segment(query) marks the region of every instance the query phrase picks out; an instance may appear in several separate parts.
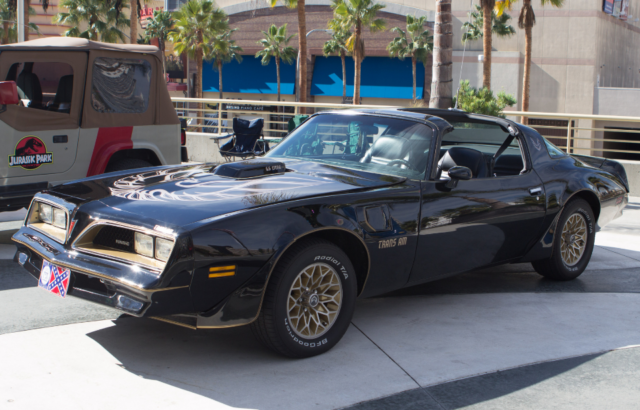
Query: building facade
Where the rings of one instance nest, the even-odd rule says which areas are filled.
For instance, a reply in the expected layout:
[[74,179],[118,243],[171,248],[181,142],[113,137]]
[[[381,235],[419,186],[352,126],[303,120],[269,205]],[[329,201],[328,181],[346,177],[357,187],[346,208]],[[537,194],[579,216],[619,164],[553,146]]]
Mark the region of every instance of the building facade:
[[[626,0],[626,21],[605,12],[606,0],[566,0],[562,8],[544,7],[534,0],[533,5],[537,22],[533,30],[533,46],[530,111],[592,114],[598,105],[596,87],[621,88],[640,88],[640,22],[640,1]],[[275,100],[272,87],[240,89],[237,83],[242,77],[234,78],[234,73],[259,73],[268,77],[275,67],[259,67],[249,62],[257,50],[261,32],[271,24],[288,24],[289,34],[297,33],[297,12],[282,6],[269,8],[266,1],[219,0],[218,5],[228,13],[232,27],[240,29],[233,36],[245,51],[244,62],[238,67],[225,66],[222,70],[232,72],[224,98]],[[405,92],[411,85],[410,61],[390,63],[386,47],[395,34],[388,30],[382,33],[365,33],[366,58],[363,64],[363,86],[368,82],[379,86],[363,92],[364,104],[409,105],[412,97]],[[492,89],[514,95],[519,102],[512,110],[521,108],[524,53],[524,31],[516,27],[521,3],[516,3],[511,13],[511,24],[517,29],[514,36],[504,39],[493,37]],[[310,101],[338,103],[342,101],[341,90],[342,73],[336,57],[327,59],[322,54],[322,45],[328,38],[327,33],[315,32],[308,37],[308,71]],[[461,79],[468,79],[472,86],[481,86],[482,65],[478,58],[482,53],[482,40],[470,42],[464,47],[461,41],[463,23],[468,20],[468,13],[477,2],[462,0],[453,0],[454,50],[454,91]],[[435,0],[390,0],[379,2],[387,5],[380,17],[387,19],[388,29],[398,26],[404,29],[406,15],[426,15],[432,26],[435,15]],[[307,0],[307,30],[326,28],[327,21],[332,17],[329,0]],[[205,71],[205,95],[212,98],[218,96],[218,72],[209,67]],[[430,60],[426,70],[419,63],[418,98],[427,96],[431,79]],[[295,69],[285,70],[283,82],[295,83]],[[295,100],[292,87],[286,87],[290,94],[284,93],[283,100]],[[348,69],[347,84],[354,83]],[[247,64],[247,70],[239,69],[242,64]]]

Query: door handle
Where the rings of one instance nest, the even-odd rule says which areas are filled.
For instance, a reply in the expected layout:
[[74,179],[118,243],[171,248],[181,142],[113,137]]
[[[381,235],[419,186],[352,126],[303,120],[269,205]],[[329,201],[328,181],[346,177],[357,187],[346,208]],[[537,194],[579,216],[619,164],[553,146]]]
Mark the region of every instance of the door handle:
[[68,141],[68,136],[66,135],[56,135],[54,136],[53,137],[53,143],[67,143]]
[[542,195],[543,191],[542,187],[537,187],[533,188],[530,188],[529,191],[531,195],[536,196]]

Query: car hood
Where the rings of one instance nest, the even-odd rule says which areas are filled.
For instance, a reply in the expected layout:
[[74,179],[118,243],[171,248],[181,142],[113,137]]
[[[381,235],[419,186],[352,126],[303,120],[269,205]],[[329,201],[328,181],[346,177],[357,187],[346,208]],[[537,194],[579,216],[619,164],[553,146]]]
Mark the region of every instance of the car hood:
[[251,178],[231,178],[213,174],[216,165],[207,164],[173,167],[161,167],[103,175],[57,186],[49,190],[51,194],[63,197],[78,204],[83,208],[104,218],[113,216],[120,220],[135,216],[140,219],[160,221],[166,226],[183,227],[188,224],[229,213],[303,198],[377,188],[402,183],[407,178],[376,174],[306,161],[289,160],[284,162],[287,172]]

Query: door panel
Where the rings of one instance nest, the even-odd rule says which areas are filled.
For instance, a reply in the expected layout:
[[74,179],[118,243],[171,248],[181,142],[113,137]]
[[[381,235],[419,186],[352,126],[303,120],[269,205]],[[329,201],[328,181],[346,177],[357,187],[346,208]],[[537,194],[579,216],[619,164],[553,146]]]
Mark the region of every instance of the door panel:
[[[510,260],[522,256],[531,244],[542,232],[542,222],[546,211],[543,185],[536,173],[531,171],[522,175],[501,177],[475,179],[459,182],[456,188],[449,190],[445,188],[443,183],[432,181],[422,183],[422,210],[417,253],[409,283],[414,284]],[[529,189],[541,187],[543,193],[534,192],[532,196]]]
[[79,129],[63,129],[44,131],[20,131],[13,129],[6,124],[0,122],[0,134],[12,137],[7,141],[6,151],[9,155],[2,158],[2,162],[6,161],[6,177],[15,177],[62,173],[70,169],[75,161],[78,143]]

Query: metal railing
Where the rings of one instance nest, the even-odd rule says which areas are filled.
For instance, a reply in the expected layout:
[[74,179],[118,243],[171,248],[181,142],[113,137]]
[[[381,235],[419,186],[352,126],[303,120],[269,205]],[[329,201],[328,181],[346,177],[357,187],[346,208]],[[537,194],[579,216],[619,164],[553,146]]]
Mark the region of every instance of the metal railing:
[[[527,116],[530,126],[535,129],[560,148],[570,153],[599,156],[622,159],[640,160],[640,117],[632,117],[597,115],[510,111],[504,111],[506,117],[519,121],[521,116]],[[177,98],[171,98],[180,118],[187,118],[191,120],[188,126],[188,135],[201,136],[209,136],[231,133],[231,122],[233,117],[265,118],[265,134],[266,139],[279,139],[288,133],[287,126],[289,119],[298,114],[311,114],[325,110],[398,108],[397,106],[314,103],[309,103],[248,100]]]

